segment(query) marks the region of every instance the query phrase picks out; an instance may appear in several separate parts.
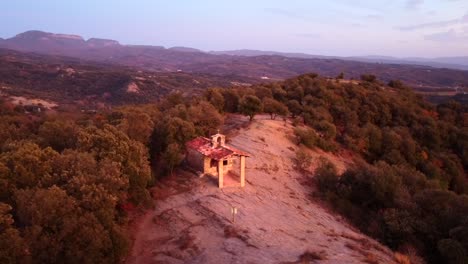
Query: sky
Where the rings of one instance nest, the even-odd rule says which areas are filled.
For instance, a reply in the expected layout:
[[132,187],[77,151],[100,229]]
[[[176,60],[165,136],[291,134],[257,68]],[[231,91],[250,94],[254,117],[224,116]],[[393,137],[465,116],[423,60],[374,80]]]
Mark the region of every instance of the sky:
[[123,44],[136,44],[153,45],[169,47],[176,46],[192,47],[207,51],[214,50],[256,49],[289,52],[300,52],[319,55],[344,56],[382,55],[386,56],[409,57],[468,56],[468,0],[238,0],[234,1],[218,0],[79,0],[72,1],[52,0],[15,0],[13,1],[2,1],[0,11],[0,38],[8,38],[28,30],[39,30],[56,33],[78,34],[87,39],[93,37],[105,38],[117,40]]

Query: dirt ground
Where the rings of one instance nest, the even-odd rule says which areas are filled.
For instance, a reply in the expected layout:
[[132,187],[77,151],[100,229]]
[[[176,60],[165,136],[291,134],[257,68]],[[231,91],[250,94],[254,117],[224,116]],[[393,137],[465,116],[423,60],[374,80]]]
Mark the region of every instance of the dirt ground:
[[58,106],[55,102],[48,101],[40,99],[34,98],[36,99],[29,99],[24,97],[16,96],[11,96],[10,98],[12,103],[16,105],[20,105],[18,104],[25,105],[37,105],[41,104],[44,108],[49,109]]
[[[229,130],[229,144],[253,154],[246,160],[246,175],[247,183],[245,188],[233,187],[218,189],[216,179],[205,177],[199,178],[192,173],[181,171],[163,181],[153,190],[156,206],[139,220],[136,229],[134,246],[126,263],[394,263],[393,252],[372,239],[360,233],[350,226],[340,217],[334,215],[312,198],[310,188],[306,186],[304,176],[294,169],[294,158],[297,147],[290,139],[293,133],[291,124],[282,120],[268,120],[268,116],[259,116],[247,127],[245,117],[229,117],[237,120],[228,120]],[[335,156],[319,152],[310,152],[317,158],[324,155],[337,165],[343,171],[349,162],[345,157]],[[239,211],[233,220],[231,211],[234,206]]]

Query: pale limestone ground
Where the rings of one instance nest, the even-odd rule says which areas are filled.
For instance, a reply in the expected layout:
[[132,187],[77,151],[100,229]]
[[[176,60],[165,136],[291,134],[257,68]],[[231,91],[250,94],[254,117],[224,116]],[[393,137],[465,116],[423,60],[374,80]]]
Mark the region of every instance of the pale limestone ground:
[[[321,256],[317,263],[394,263],[393,252],[377,242],[353,229],[340,218],[333,215],[310,198],[310,187],[306,186],[304,177],[293,168],[294,152],[297,148],[288,137],[292,136],[292,126],[284,121],[272,121],[263,116],[257,118],[249,127],[240,130],[229,143],[254,155],[247,159],[246,168],[247,183],[245,188],[232,188],[218,189],[214,180],[207,177],[200,179],[191,174],[183,173],[176,179],[170,179],[154,190],[157,196],[161,197],[156,202],[156,208],[145,216],[139,225],[134,246],[127,263],[309,263],[298,261],[305,252],[315,253]],[[335,156],[333,160],[342,170],[346,165],[345,159]],[[232,223],[230,209],[234,205],[239,211],[234,223]]]
[[50,109],[54,107],[58,106],[58,104],[54,102],[44,100],[35,98],[33,99],[31,99],[19,96],[11,96],[10,98],[12,103],[16,105],[22,104],[23,105],[28,105],[32,104],[33,105],[37,105],[42,104],[44,108]]

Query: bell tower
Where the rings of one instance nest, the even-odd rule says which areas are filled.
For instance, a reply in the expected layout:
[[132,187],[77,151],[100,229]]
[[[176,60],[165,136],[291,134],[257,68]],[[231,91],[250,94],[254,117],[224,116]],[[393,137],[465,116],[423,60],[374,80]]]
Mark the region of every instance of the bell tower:
[[212,148],[222,147],[225,146],[225,135],[220,134],[218,129],[218,133],[212,136],[211,137],[211,142]]

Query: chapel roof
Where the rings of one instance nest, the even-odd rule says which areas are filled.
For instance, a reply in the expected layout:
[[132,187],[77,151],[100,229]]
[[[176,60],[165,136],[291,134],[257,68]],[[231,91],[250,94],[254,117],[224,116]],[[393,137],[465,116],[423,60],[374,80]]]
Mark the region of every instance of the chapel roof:
[[245,152],[230,146],[225,145],[221,146],[213,147],[212,142],[210,139],[203,137],[198,137],[186,143],[186,147],[197,151],[203,155],[211,158],[215,160],[219,160],[223,159],[232,155],[245,156],[251,156]]

